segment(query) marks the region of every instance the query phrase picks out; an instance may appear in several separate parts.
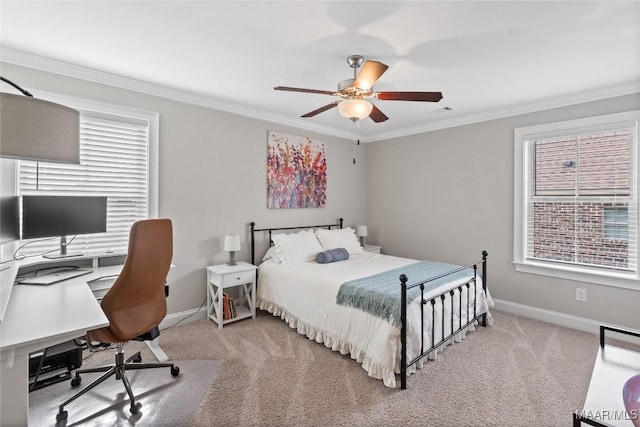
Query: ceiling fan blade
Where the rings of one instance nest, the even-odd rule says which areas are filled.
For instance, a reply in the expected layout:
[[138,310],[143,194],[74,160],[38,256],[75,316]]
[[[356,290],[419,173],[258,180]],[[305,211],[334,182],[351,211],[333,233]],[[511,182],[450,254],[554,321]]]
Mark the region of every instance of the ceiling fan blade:
[[317,109],[310,112],[306,114],[301,116],[306,118],[311,117],[328,110],[337,106],[340,101],[336,101],[334,102]]
[[379,109],[374,105],[373,104],[373,108],[369,116],[374,122],[379,123],[388,120],[388,117]]
[[388,69],[388,66],[380,62],[374,61],[366,61],[362,67],[354,83],[354,86],[361,89],[367,90],[371,88],[385,71]]
[[437,102],[442,99],[442,92],[378,92],[376,97],[380,100],[388,100],[411,101]]
[[288,91],[297,92],[310,93],[323,94],[330,95],[334,95],[335,93],[334,91],[330,91],[320,90],[301,88],[289,87],[279,86],[275,86],[274,90]]

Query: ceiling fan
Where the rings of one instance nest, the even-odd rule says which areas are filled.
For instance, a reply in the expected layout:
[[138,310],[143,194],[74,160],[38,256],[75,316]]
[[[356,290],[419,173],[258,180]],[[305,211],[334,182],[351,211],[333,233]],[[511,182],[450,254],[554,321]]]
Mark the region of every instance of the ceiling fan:
[[[366,117],[370,117],[376,123],[388,120],[387,116],[372,103],[366,100],[373,98],[380,100],[437,102],[442,99],[442,92],[393,92],[387,91],[375,92],[372,87],[388,68],[384,63],[366,60],[360,55],[352,55],[347,58],[347,62],[353,70],[354,75],[353,79],[344,80],[339,83],[337,91],[331,91],[279,86],[274,87],[274,90],[311,93],[337,96],[343,99],[326,105],[301,116],[307,118],[318,114],[336,107],[341,115],[355,122]],[[358,74],[358,69],[362,67]]]

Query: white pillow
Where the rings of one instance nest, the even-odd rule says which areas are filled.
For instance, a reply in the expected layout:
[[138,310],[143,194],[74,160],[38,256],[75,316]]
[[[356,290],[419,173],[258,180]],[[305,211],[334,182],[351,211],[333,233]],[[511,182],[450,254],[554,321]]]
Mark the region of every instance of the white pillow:
[[323,251],[322,247],[312,230],[305,230],[296,233],[286,234],[276,234],[272,235],[272,240],[282,263],[295,264],[308,261],[313,261],[318,253]]
[[339,248],[346,248],[350,255],[358,254],[362,254],[364,251],[355,233],[355,230],[350,227],[342,229],[320,229],[315,232],[318,239],[324,250],[327,250]]
[[263,262],[272,259],[276,262],[280,263],[284,262],[281,260],[279,255],[275,246],[271,246],[267,251],[263,257],[262,260]]

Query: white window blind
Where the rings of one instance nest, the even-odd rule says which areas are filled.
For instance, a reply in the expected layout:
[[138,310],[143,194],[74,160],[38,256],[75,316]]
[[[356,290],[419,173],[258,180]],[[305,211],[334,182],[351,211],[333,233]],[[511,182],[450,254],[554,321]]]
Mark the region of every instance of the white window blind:
[[[20,161],[18,171],[19,195],[48,195],[107,196],[107,233],[76,236],[69,246],[70,251],[86,252],[90,251],[121,250],[127,247],[129,230],[134,221],[149,217],[149,122],[144,119],[81,111],[80,120],[80,165],[76,165],[25,161]],[[32,255],[59,250],[59,239],[48,239],[30,243],[19,251],[24,255]]]
[[516,270],[526,272],[617,286],[637,288],[640,284],[638,261],[638,127],[639,111],[628,112],[515,129],[514,173],[514,263]]

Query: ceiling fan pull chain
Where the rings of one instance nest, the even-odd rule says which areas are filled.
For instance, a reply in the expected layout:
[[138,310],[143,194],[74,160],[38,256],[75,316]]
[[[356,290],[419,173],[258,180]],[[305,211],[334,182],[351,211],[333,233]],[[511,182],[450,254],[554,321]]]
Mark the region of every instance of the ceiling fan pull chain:
[[353,142],[353,164],[356,164],[356,158],[355,160],[356,154],[356,142],[359,147],[360,143],[360,127],[359,125],[360,121],[359,120],[355,122],[357,129],[357,137],[356,141]]

